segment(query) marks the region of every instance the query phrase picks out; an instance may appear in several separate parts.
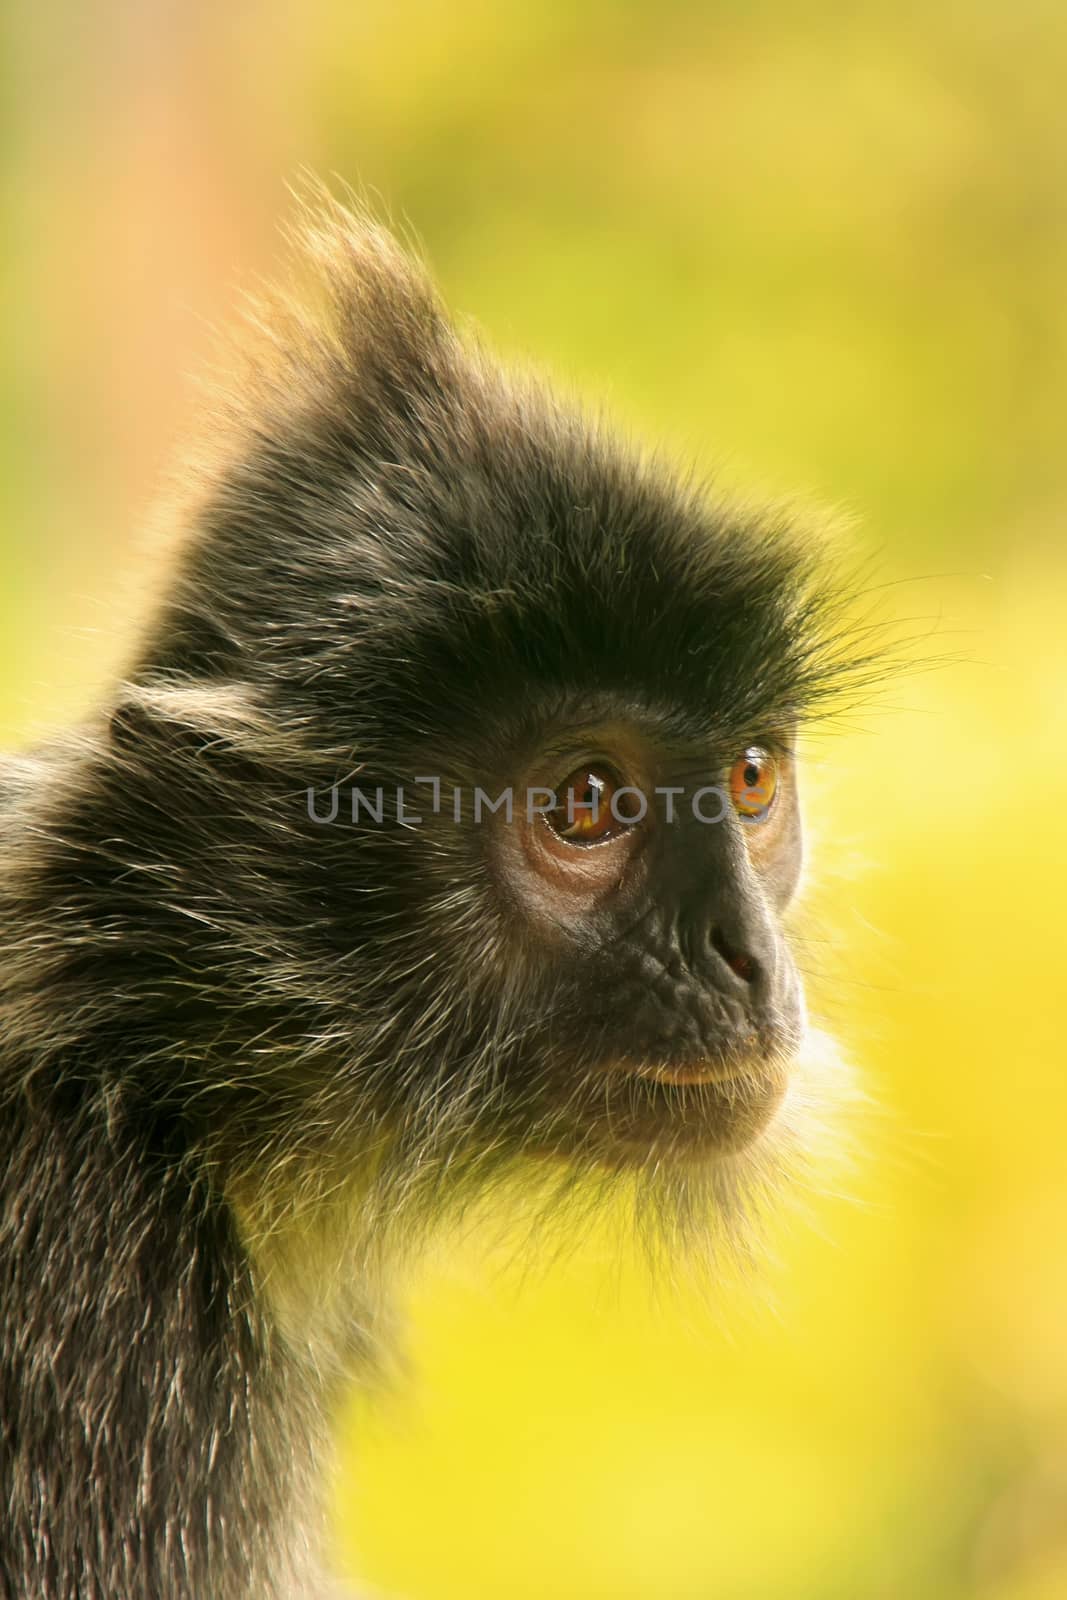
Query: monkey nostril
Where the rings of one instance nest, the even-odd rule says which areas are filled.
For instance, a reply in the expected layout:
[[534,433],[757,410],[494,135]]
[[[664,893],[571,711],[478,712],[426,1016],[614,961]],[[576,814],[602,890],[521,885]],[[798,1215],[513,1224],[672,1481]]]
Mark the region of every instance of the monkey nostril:
[[734,948],[725,938],[719,929],[714,929],[711,940],[712,946],[735,974],[747,983],[753,983],[758,976],[759,968],[755,958],[746,952]]

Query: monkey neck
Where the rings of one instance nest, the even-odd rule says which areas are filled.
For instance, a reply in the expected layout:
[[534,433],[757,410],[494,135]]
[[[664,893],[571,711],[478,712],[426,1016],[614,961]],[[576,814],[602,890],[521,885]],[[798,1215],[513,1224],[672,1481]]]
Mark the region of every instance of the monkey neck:
[[5,1111],[6,1157],[0,1182],[0,1270],[4,1283],[0,1368],[0,1432],[13,1461],[11,1501],[0,1543],[0,1570],[25,1577],[23,1591],[50,1600],[175,1600],[195,1595],[227,1600],[302,1592],[296,1552],[319,1515],[305,1464],[322,1443],[321,1398],[261,1307],[230,1212],[179,1149],[161,1147],[162,1128],[141,1121],[119,1091],[92,1094],[37,1082]]
[[10,1496],[0,1536],[0,1574],[40,1600],[262,1600],[311,1593],[310,1550],[321,1546],[322,1510],[310,1462],[326,1453],[331,1371],[297,1336],[295,1301],[285,1328],[249,1249],[249,1230],[221,1185],[199,1117],[189,1113],[189,1084],[203,1071],[204,1039],[183,1033],[191,1012],[156,985],[140,1011],[120,1002],[137,965],[136,928],[70,847],[70,830],[54,809],[46,832],[30,810],[26,825],[0,805],[0,1124],[6,1149],[0,1161],[0,1445]]

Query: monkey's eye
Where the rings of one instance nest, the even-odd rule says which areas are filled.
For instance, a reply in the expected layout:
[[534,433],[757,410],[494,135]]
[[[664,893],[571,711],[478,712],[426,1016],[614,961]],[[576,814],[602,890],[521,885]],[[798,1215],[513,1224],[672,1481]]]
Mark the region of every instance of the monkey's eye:
[[732,801],[739,815],[745,818],[761,820],[768,814],[776,795],[778,782],[778,767],[775,758],[763,748],[752,745],[732,765],[729,782]]
[[555,791],[559,801],[556,807],[545,814],[548,825],[559,838],[572,845],[581,846],[603,843],[625,832],[639,817],[635,814],[639,797],[628,794],[616,773],[606,766],[581,766],[573,770]]

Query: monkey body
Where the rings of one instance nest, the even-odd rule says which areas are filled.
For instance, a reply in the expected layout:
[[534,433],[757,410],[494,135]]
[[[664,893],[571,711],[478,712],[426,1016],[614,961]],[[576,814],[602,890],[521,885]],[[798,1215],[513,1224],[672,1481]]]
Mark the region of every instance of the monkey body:
[[[840,627],[840,601],[806,545],[772,520],[716,506],[459,342],[422,273],[381,231],[335,207],[305,230],[321,302],[314,314],[277,302],[227,410],[217,456],[200,468],[180,565],[127,676],[85,728],[6,768],[0,788],[0,1457],[9,1511],[0,1534],[0,1594],[24,1600],[241,1600],[309,1595],[321,1578],[322,1515],[318,1476],[335,1389],[386,1337],[389,1265],[443,1212],[508,1176],[563,1204],[577,1173],[693,1242],[744,1221],[803,1141],[796,1060],[805,1031],[802,993],[780,918],[796,889],[801,850],[791,742],[798,723],[868,667]],[[355,783],[378,805],[317,814],[308,797]],[[516,795],[513,815],[475,801]]]
[[2,904],[3,1040],[0,1116],[6,1155],[0,1167],[0,1459],[6,1507],[0,1541],[0,1593],[15,1600],[123,1600],[312,1594],[316,1570],[307,1541],[320,1513],[307,1463],[324,1452],[321,1387],[285,1352],[260,1303],[231,1209],[210,1182],[194,1136],[143,1076],[145,1055],[152,1052],[160,1084],[185,1074],[181,1039],[148,1038],[117,1004],[132,967],[152,957],[131,926],[127,941],[117,938],[116,903],[94,883],[94,850],[76,839],[81,824],[100,846],[119,821],[91,777],[100,752],[83,740],[76,749],[50,754],[0,816],[5,871]]
[[76,1108],[77,1090],[28,1097],[14,1119],[5,1109],[5,1137],[17,1142],[3,1179],[4,1318],[11,1328],[2,1379],[5,1510],[1,1591],[6,1595],[51,1597],[231,1596],[305,1593],[292,1521],[294,1503],[315,1514],[298,1465],[322,1445],[309,1398],[295,1391],[270,1331],[258,1315],[231,1218],[181,1161],[153,1148],[152,1136],[118,1093]]

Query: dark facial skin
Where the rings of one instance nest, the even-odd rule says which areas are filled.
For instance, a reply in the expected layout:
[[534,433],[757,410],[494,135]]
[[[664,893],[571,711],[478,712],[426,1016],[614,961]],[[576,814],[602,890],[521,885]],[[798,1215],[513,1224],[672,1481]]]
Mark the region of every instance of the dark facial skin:
[[[589,731],[537,755],[521,777],[512,822],[499,818],[487,841],[494,877],[515,914],[510,936],[527,964],[536,951],[556,1000],[538,1044],[549,1070],[536,1073],[546,1112],[555,1110],[558,1148],[580,1147],[614,1159],[644,1159],[659,1146],[677,1155],[741,1148],[763,1129],[780,1101],[802,1026],[802,998],[795,967],[780,928],[780,916],[795,891],[801,865],[801,834],[792,756],[781,737],[756,741],[732,762],[717,768],[706,752],[663,749],[646,727],[619,725]],[[554,814],[534,809],[547,801],[551,789],[561,802]],[[639,791],[620,796],[611,811],[612,786]],[[596,821],[590,799],[598,788]],[[743,789],[746,770],[756,787]]]

